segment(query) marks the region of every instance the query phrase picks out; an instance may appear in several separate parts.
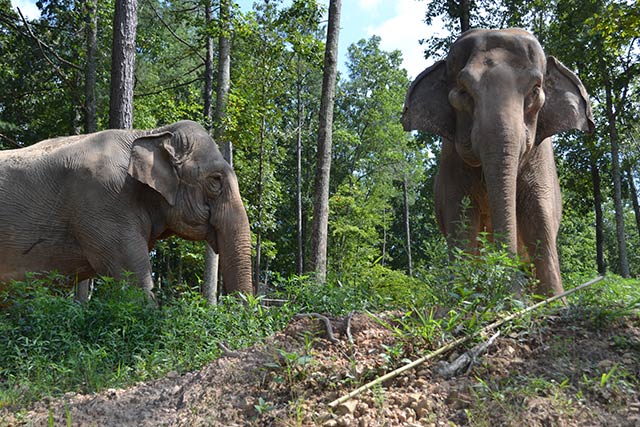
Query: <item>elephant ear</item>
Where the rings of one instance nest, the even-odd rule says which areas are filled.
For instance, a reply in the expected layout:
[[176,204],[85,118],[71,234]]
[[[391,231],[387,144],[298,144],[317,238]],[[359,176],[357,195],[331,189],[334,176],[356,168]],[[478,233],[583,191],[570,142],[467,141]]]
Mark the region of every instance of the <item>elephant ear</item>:
[[176,153],[174,148],[171,143],[173,135],[170,131],[136,138],[132,144],[128,172],[130,176],[152,188],[162,195],[171,206],[174,206],[179,184],[179,180],[175,165],[180,163],[176,158]]
[[455,128],[455,117],[453,109],[448,101],[449,89],[447,82],[446,62],[442,59],[423,71],[413,82],[407,92],[402,119],[404,130],[420,130],[436,134],[449,139],[453,139]]
[[544,81],[545,102],[539,114],[536,135],[536,144],[555,134],[573,129],[584,131],[591,133],[595,128],[588,94],[580,79],[553,56],[548,56],[547,61],[547,70]]

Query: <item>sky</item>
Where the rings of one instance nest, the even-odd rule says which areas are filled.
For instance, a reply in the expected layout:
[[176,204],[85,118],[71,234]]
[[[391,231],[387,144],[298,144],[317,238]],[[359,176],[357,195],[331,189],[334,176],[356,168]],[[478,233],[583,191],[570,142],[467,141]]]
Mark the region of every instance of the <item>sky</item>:
[[[423,23],[428,0],[342,0],[341,29],[339,37],[339,71],[346,76],[347,71],[345,66],[347,47],[363,38],[367,39],[374,35],[381,36],[381,49],[386,51],[401,50],[403,55],[403,66],[408,72],[409,78],[414,78],[425,68],[430,64],[424,59],[423,48],[419,43],[420,39],[426,38],[435,32],[440,31],[438,26],[430,27]],[[27,18],[33,19],[38,17],[39,13],[34,0],[11,0],[12,5],[19,8]],[[250,11],[255,0],[236,0],[243,11]],[[321,0],[322,3],[328,4],[328,0]]]

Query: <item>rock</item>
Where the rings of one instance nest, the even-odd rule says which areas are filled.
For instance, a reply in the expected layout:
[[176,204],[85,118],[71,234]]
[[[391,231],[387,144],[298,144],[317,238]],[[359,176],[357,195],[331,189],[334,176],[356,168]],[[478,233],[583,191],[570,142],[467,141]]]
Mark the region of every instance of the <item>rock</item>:
[[327,421],[323,424],[323,427],[338,427],[338,423],[337,420],[333,419],[331,419]]
[[356,421],[353,415],[351,414],[347,414],[337,419],[337,426],[340,427],[355,427],[356,425]]
[[358,404],[358,401],[351,399],[337,406],[334,412],[336,415],[340,416],[348,414],[353,415],[355,411]]

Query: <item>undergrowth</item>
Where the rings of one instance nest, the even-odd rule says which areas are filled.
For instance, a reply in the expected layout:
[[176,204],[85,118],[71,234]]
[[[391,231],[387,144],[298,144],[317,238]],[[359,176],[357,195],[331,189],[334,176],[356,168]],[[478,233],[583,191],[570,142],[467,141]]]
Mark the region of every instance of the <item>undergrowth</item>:
[[[522,281],[527,268],[503,248],[497,248],[485,241],[478,257],[456,252],[449,266],[421,272],[418,279],[376,265],[362,273],[359,280],[345,285],[335,280],[322,287],[307,277],[277,278],[269,296],[286,300],[284,305],[265,307],[260,297],[222,297],[218,306],[209,306],[196,290],[185,290],[177,297],[165,298],[160,309],[149,303],[142,291],[125,283],[106,278],[98,279],[95,293],[89,302],[83,305],[74,302],[68,290],[61,290],[59,276],[33,277],[24,282],[13,282],[0,299],[0,363],[0,407],[25,408],[29,403],[48,395],[56,396],[70,391],[93,392],[112,387],[121,387],[142,380],[159,377],[171,371],[183,372],[199,368],[221,355],[220,342],[232,349],[246,347],[282,329],[298,312],[313,312],[343,315],[353,311],[392,311],[398,314],[388,323],[402,338],[435,344],[459,333],[471,333],[495,319],[505,310],[519,309],[519,303],[510,297],[513,284],[529,286]],[[638,304],[638,295],[634,298],[625,296],[628,308]],[[619,300],[621,295],[611,292],[610,298]],[[602,295],[587,296],[592,302]]]

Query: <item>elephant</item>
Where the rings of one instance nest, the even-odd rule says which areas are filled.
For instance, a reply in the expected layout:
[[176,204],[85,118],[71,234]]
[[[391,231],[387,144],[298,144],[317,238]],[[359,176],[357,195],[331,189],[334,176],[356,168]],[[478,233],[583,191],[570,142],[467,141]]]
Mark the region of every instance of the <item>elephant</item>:
[[[437,222],[450,247],[461,247],[472,253],[477,253],[479,232],[486,231],[492,239],[505,245],[512,254],[519,254],[533,262],[537,293],[549,295],[563,293],[557,246],[557,237],[561,220],[562,200],[551,140],[552,135],[574,129],[591,133],[594,125],[588,93],[578,77],[552,56],[546,56],[538,40],[526,30],[513,28],[500,30],[474,29],[466,31],[451,45],[446,58],[425,69],[412,83],[407,92],[402,119],[403,129],[425,131],[442,137],[440,165],[435,179],[434,192]],[[514,290],[518,293],[522,290],[517,285]]]
[[0,151],[0,283],[24,279],[27,273],[55,271],[77,282],[99,275],[123,279],[131,274],[134,280],[153,301],[153,281],[149,253],[157,240],[176,235],[187,240],[206,241],[218,254],[227,292],[253,293],[251,269],[251,243],[249,223],[239,190],[236,174],[205,129],[193,120],[180,122],[151,130],[107,130],[92,134],[62,137],[46,140],[25,148]]

